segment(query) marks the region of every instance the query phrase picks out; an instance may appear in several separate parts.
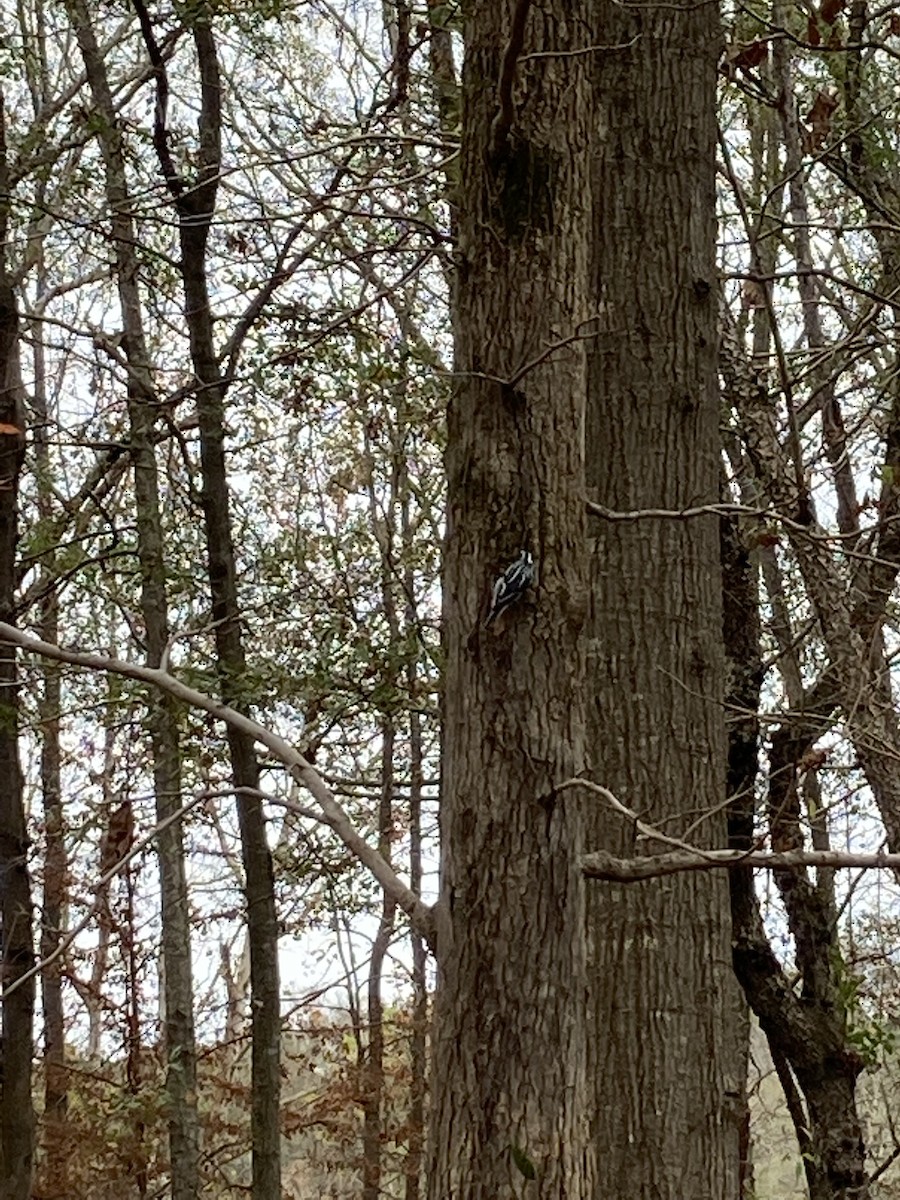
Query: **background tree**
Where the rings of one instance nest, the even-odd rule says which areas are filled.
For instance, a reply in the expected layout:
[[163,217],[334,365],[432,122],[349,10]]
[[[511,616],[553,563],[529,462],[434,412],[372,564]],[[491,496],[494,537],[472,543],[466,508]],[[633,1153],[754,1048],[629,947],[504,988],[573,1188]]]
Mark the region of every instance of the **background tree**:
[[[34,979],[26,977],[32,964],[34,947],[31,885],[27,859],[27,836],[22,774],[19,759],[19,684],[16,654],[6,645],[0,653],[0,680],[3,686],[3,719],[0,728],[0,934],[0,976],[4,989],[12,982],[23,983],[13,997],[3,1003],[0,1033],[0,1170],[9,1200],[26,1200],[30,1197],[34,1162],[35,1121],[32,1090]],[[0,613],[5,621],[15,620],[16,548],[18,533],[18,487],[24,447],[24,411],[18,321],[12,273],[5,251],[9,222],[8,186],[9,174],[4,96],[0,94],[0,391]]]
[[[123,332],[122,345],[127,375],[127,405],[130,457],[133,464],[137,554],[141,581],[140,608],[148,660],[154,666],[160,665],[169,643],[168,592],[155,439],[157,402],[139,287],[139,261],[122,135],[108,76],[87,5],[73,0],[68,10],[82,56],[91,96],[99,120],[98,133],[105,176],[105,192],[111,214],[118,296]],[[199,1184],[199,1128],[196,1097],[196,1072],[190,932],[182,827],[177,818],[181,805],[181,759],[176,712],[168,698],[157,697],[149,718],[156,819],[160,826],[158,844],[161,899],[162,957],[169,1146],[173,1200],[188,1200],[197,1195]],[[130,830],[134,818],[128,799],[109,816],[107,853],[100,858],[101,876],[130,850],[130,838],[113,837],[114,813],[126,813]],[[139,1032],[135,978],[132,970],[131,993],[130,1079],[136,1089],[140,1075]],[[134,953],[133,912],[128,922],[130,951]]]

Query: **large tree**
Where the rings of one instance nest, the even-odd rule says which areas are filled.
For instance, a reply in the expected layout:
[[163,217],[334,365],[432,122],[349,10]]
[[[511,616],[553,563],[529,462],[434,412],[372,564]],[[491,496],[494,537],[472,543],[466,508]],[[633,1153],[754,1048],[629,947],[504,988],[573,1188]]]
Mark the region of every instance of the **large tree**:
[[[584,6],[559,0],[532,10],[521,2],[470,4],[466,19],[456,292],[454,297],[455,377],[448,418],[447,478],[448,500],[443,629],[446,659],[441,823],[442,873],[437,942],[439,976],[433,1059],[432,1166],[429,1183],[432,1200],[519,1195],[526,1176],[537,1175],[544,1198],[594,1195],[587,1131],[583,885],[579,872],[581,825],[577,799],[556,789],[583,768],[585,723],[582,627],[586,610],[583,449],[584,333],[589,315],[587,173],[591,99],[585,57],[567,53],[585,46]],[[525,549],[534,554],[539,578],[532,594],[485,628],[492,580]]]
[[[720,476],[715,239],[716,66],[722,42],[716,5],[679,7],[623,6],[611,1],[598,4],[594,43],[616,48],[597,55],[598,130],[594,145],[594,283],[600,314],[599,335],[590,347],[587,474],[594,508],[590,671],[592,687],[591,756],[593,778],[664,833],[708,846],[725,846],[725,729],[719,536],[716,517],[612,519],[601,514],[683,509],[717,501]],[[728,889],[724,877],[709,874],[628,885],[600,884],[592,892],[592,985],[597,1102],[594,1117],[601,1194],[717,1200],[736,1193],[740,1107],[739,1002],[730,964]],[[635,829],[597,801],[591,847],[638,855],[655,847],[634,842]]]

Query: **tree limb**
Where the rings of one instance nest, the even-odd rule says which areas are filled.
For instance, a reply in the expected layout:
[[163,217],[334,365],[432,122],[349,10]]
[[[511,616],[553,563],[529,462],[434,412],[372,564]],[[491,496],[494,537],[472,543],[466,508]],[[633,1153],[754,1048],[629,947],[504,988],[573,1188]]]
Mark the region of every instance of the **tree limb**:
[[621,859],[602,851],[587,853],[581,857],[581,870],[585,878],[622,882],[632,882],[684,872],[745,867],[766,870],[780,870],[812,867],[878,869],[891,869],[895,871],[900,867],[900,854],[883,852],[867,853],[854,853],[835,851],[791,851],[779,853],[755,850],[747,852],[731,850],[698,850],[678,851],[632,859]]
[[306,789],[319,807],[319,819],[333,831],[358,862],[369,870],[387,894],[394,899],[433,950],[435,946],[435,928],[433,910],[411,891],[384,859],[355,829],[348,815],[315,769],[290,743],[254,720],[210,696],[181,682],[168,672],[106,656],[63,648],[23,633],[10,624],[0,622],[0,640],[20,647],[38,656],[101,672],[109,672],[153,686],[189,706],[203,710],[266,747],[298,783]]

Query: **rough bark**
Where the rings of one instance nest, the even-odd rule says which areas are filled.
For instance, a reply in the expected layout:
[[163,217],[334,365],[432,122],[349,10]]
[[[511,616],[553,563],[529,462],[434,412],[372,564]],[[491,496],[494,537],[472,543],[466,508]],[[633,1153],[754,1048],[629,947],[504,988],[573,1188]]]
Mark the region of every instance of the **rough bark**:
[[[124,332],[123,346],[128,366],[127,399],[134,478],[142,614],[148,666],[159,666],[169,640],[167,589],[156,455],[154,449],[154,414],[158,409],[145,334],[139,286],[138,238],[131,213],[121,126],[88,8],[83,0],[71,0],[69,7],[99,123],[96,129],[105,167],[105,188],[110,210],[116,266],[116,278]],[[158,695],[151,699],[150,719],[156,816],[161,828],[157,841],[162,907],[162,939],[168,1124],[173,1200],[192,1200],[198,1195],[200,1138],[197,1105],[190,924],[181,822],[169,820],[181,805],[181,761],[176,710],[171,698]]]
[[[528,13],[529,5],[485,1],[468,7],[466,22],[455,322],[455,384],[448,415],[447,479],[448,501],[443,627],[446,670],[443,722],[442,865],[437,936],[439,974],[433,1042],[430,1195],[433,1200],[500,1200],[522,1194],[532,1173],[544,1200],[584,1200],[595,1195],[587,1120],[583,886],[578,869],[582,827],[579,798],[555,793],[558,785],[584,768],[584,663],[581,635],[586,610],[583,452],[584,332],[588,309],[587,143],[590,109],[585,56],[564,53],[584,45],[586,26],[581,4],[556,0]],[[525,548],[533,551],[540,575],[533,592],[488,629],[484,622],[492,581]],[[516,56],[517,30],[524,50],[564,52],[526,61]]]
[[[595,145],[595,287],[601,310],[600,332],[591,349],[587,444],[589,497],[616,511],[650,508],[679,509],[718,500],[720,443],[716,372],[715,166],[716,64],[722,42],[716,6],[624,6],[605,0],[598,5],[592,43],[629,46],[597,56],[596,84],[601,117]],[[727,880],[709,874],[622,886],[597,885],[590,890],[597,1099],[594,1127],[601,1195],[705,1200],[738,1195],[742,1067],[734,1013],[739,1002],[730,966]],[[594,692],[590,741],[593,778],[663,831],[708,846],[725,844],[724,672],[718,527],[715,518],[702,516],[683,521],[593,522],[593,610],[589,666]],[[590,847],[625,852],[635,837],[617,816],[598,810],[591,826]]]
[[[0,645],[0,896],[0,984],[4,989],[32,968],[34,958],[31,886],[27,862],[28,843],[21,771],[18,756],[19,721],[17,651],[9,644]],[[0,613],[4,622],[15,622],[16,554],[18,535],[18,482],[25,446],[19,347],[19,326],[14,293],[7,276],[4,250],[7,237],[8,189],[3,101],[0,95]],[[33,977],[3,999],[0,1035],[0,1192],[6,1200],[30,1200],[33,1173],[35,1124],[32,1094],[33,1016],[35,988]]]
[[[240,625],[225,439],[225,399],[227,387],[216,354],[207,272],[207,245],[215,209],[221,165],[221,120],[222,86],[210,6],[202,2],[190,9],[189,20],[198,63],[200,91],[198,175],[190,187],[178,173],[171,155],[166,121],[168,85],[164,64],[145,5],[135,0],[146,47],[155,73],[157,92],[154,140],[160,165],[178,215],[185,314],[196,386],[196,408],[200,441],[201,493],[217,667],[223,702],[246,714],[249,700],[243,688],[247,664]],[[258,795],[259,770],[252,738],[229,724],[227,734],[234,786],[239,789],[237,805],[245,883],[250,961],[251,1007],[251,1082],[252,1200],[267,1200],[280,1195],[280,1003],[278,957],[278,929],[272,860],[267,840],[265,814]]]

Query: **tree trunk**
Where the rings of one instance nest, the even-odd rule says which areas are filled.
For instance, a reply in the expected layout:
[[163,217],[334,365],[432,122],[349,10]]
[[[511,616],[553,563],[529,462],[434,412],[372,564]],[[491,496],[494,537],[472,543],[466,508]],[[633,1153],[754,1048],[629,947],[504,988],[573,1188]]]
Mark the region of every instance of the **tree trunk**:
[[[733,960],[736,974],[768,1040],[794,1125],[811,1200],[857,1200],[866,1193],[865,1155],[855,1093],[862,1062],[849,1039],[843,984],[846,973],[840,951],[832,882],[821,870],[814,884],[806,871],[774,872],[793,939],[801,990],[785,971],[768,943],[750,868],[729,871],[733,928]],[[782,654],[780,666],[791,709],[790,717],[772,734],[768,754],[767,821],[773,850],[789,850],[803,846],[799,782],[804,759],[822,732],[822,713],[834,709],[837,672],[829,669],[806,695],[786,616],[778,611],[783,603],[778,564],[763,565],[770,602],[784,625],[775,627]],[[725,623],[731,683],[729,701],[745,712],[757,712],[761,677],[758,601],[753,568],[733,533],[724,540]],[[750,849],[754,836],[753,785],[758,763],[756,718],[731,724],[729,763],[729,844],[736,849]],[[763,384],[743,357],[729,328],[722,338],[721,370],[728,404],[737,409],[744,399],[757,393],[761,408]]]
[[[34,963],[31,886],[27,863],[28,842],[21,770],[18,755],[18,686],[17,653],[11,645],[0,644],[0,881],[0,983],[4,991],[0,1037],[0,1192],[5,1200],[30,1200],[33,1171],[35,1124],[32,1094],[33,1017],[35,986],[33,977],[5,993]],[[17,312],[14,293],[7,279],[4,249],[7,239],[8,189],[3,101],[0,95],[0,620],[15,623],[16,553],[18,534],[18,482],[25,446]]]
[[[601,327],[592,349],[587,424],[589,497],[611,510],[677,509],[718,501],[720,453],[716,372],[717,281],[715,263],[716,64],[722,41],[716,5],[632,8],[601,0],[591,42],[624,47],[595,57],[601,121],[595,144],[595,284]],[[717,1200],[738,1195],[741,1072],[736,1017],[740,1000],[730,967],[728,880],[712,873],[629,885],[598,885],[590,892],[597,1098],[594,1125],[601,1194],[665,1200]],[[706,846],[725,846],[725,731],[719,533],[714,515],[686,519],[593,520],[593,618],[589,670],[593,674],[592,777],[664,832]],[[643,848],[617,816],[599,809],[592,818],[590,846],[631,855]]]
[[[424,938],[412,927],[410,934],[412,958],[412,1005],[409,1053],[410,1063],[410,1084],[407,1118],[408,1137],[407,1154],[404,1166],[404,1200],[420,1200],[427,1079],[427,1024],[428,1002],[427,953]],[[414,651],[407,662],[406,679],[410,708],[409,715],[410,790],[409,809],[409,888],[421,897],[423,872],[422,837],[422,807],[424,784],[422,716],[417,707],[421,701],[419,645],[417,640]],[[411,498],[408,471],[403,470],[402,529],[403,560],[406,564],[404,575],[405,615],[407,631],[415,629],[417,617],[416,580],[412,556]]]
[[[247,672],[240,622],[225,443],[225,397],[227,388],[216,354],[207,273],[207,245],[215,210],[221,166],[222,85],[210,6],[202,1],[191,9],[188,17],[197,60],[200,88],[198,176],[190,187],[177,172],[171,154],[166,122],[168,87],[165,65],[144,4],[134,0],[157,83],[154,141],[163,174],[178,213],[185,315],[196,386],[196,408],[200,441],[201,493],[218,676],[223,702],[245,713],[250,701],[242,686]],[[281,1195],[280,1134],[280,1044],[281,1024],[278,957],[278,928],[272,859],[267,839],[265,815],[258,792],[259,772],[253,738],[229,726],[227,731],[241,840],[250,952],[251,1015],[251,1082],[252,1200],[270,1200]]]
[[[61,671],[58,663],[42,663],[43,686],[39,702],[41,750],[40,772],[44,833],[44,862],[40,930],[40,958],[45,961],[53,957],[62,936],[65,914],[68,864],[62,796],[60,727]],[[68,1078],[65,1059],[65,1028],[62,987],[62,964],[58,959],[43,968],[40,978],[43,1037],[44,1102],[41,1135],[42,1152],[38,1188],[40,1196],[63,1200],[71,1194],[68,1172],[70,1137],[68,1123]],[[53,510],[48,441],[49,420],[45,356],[40,320],[29,324],[33,350],[33,384],[32,407],[34,423],[35,482],[39,519],[50,522]],[[55,576],[55,555],[47,553],[44,564],[38,622],[39,637],[54,644],[59,639],[59,605]],[[44,290],[43,247],[38,245],[37,290]]]
[[[59,664],[43,663],[44,686],[40,701],[41,733],[41,785],[45,840],[40,955],[44,961],[55,953],[61,938],[66,898],[67,858],[61,787],[59,720],[61,691]],[[71,1194],[67,1179],[67,1144],[68,1080],[65,1059],[65,1034],[61,964],[57,959],[41,972],[41,993],[44,1051],[44,1106],[42,1127],[43,1165],[43,1195],[65,1197]],[[41,605],[40,636],[54,644],[58,641],[58,600],[51,583],[51,589]]]
[[[363,1088],[363,1177],[362,1200],[378,1200],[382,1193],[382,1140],[384,1122],[383,1105],[385,1086],[384,1057],[384,1009],[382,993],[384,963],[392,938],[397,904],[385,893],[382,898],[382,908],[370,958],[367,985],[367,1035],[361,1074]],[[385,714],[382,721],[382,768],[381,793],[378,809],[378,850],[389,863],[391,857],[391,834],[393,830],[393,800],[394,780],[393,763],[396,735],[392,714]],[[385,579],[385,590],[390,587],[390,581]]]
[[[105,189],[110,208],[117,271],[116,279],[124,329],[123,346],[128,364],[127,400],[134,471],[138,553],[141,575],[141,604],[148,666],[158,666],[169,640],[168,603],[154,431],[157,402],[145,334],[139,287],[138,239],[131,214],[122,133],[105,67],[85,0],[71,0],[69,6],[99,122],[97,128],[105,170]],[[173,1200],[193,1200],[198,1195],[200,1138],[197,1105],[190,925],[181,821],[171,821],[181,804],[181,765],[178,727],[174,701],[160,694],[152,698],[150,720],[156,817],[162,828],[157,839],[161,894],[168,1124]]]
[[[367,1032],[364,1057],[361,1066],[363,1126],[362,1200],[378,1200],[382,1194],[385,1073],[384,1007],[382,994],[384,962],[393,938],[397,903],[384,892],[378,926],[372,945],[367,982]],[[370,473],[368,483],[371,526],[380,548],[381,604],[392,649],[386,661],[382,678],[382,688],[386,696],[395,697],[401,684],[402,650],[401,629],[394,592],[397,561],[401,547],[392,543],[395,527],[393,517],[403,476],[399,451],[395,449],[384,518],[381,514],[374,473]],[[394,827],[395,755],[397,744],[396,704],[390,699],[381,717],[381,783],[377,817],[378,851],[386,861],[391,862]],[[366,431],[366,451],[372,462],[369,436]]]
[[[728,729],[727,810],[728,848],[746,850],[753,846],[756,784],[759,767],[759,731],[758,710],[763,671],[759,650],[760,616],[756,557],[748,544],[748,539],[739,519],[735,517],[723,517],[720,522],[723,604],[723,629],[728,681],[726,703],[732,716]],[[738,1197],[742,1200],[753,1197],[753,1165],[750,1158],[750,1110],[746,1087],[749,1058],[749,1014],[744,1007],[743,1022],[746,1033],[741,1077],[740,1172]],[[734,926],[738,925],[745,905],[756,906],[755,887],[752,868],[741,868],[728,872]]]
[[[442,870],[437,949],[439,970],[434,1037],[429,1195],[435,1200],[496,1200],[521,1195],[533,1176],[543,1200],[587,1200],[595,1195],[588,1139],[584,985],[585,950],[580,799],[558,786],[582,770],[585,724],[582,631],[586,610],[583,451],[584,331],[589,312],[586,196],[590,100],[584,55],[566,55],[585,43],[582,5],[561,0],[540,7],[484,0],[469,6],[466,24],[457,278],[454,302],[456,383],[448,414],[448,504],[443,631],[446,662],[441,820]],[[487,629],[484,623],[493,580],[525,549],[535,554],[537,585]],[[553,53],[523,61],[522,51]]]

